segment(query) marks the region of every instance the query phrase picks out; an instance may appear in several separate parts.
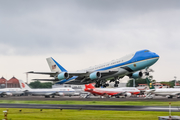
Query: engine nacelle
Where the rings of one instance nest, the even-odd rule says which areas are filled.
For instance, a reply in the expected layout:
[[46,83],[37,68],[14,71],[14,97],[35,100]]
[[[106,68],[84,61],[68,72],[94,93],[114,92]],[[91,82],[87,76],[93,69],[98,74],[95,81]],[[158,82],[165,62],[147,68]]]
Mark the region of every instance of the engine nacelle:
[[89,77],[90,77],[91,80],[97,79],[101,78],[101,73],[99,72],[94,72],[92,73],[91,73]]
[[79,96],[81,94],[79,93],[74,93],[74,96]]
[[139,71],[136,72],[130,75],[130,78],[141,78],[143,75],[143,73]]
[[12,96],[12,93],[6,93],[7,96]]
[[57,95],[62,96],[64,96],[64,93],[57,93]]
[[68,79],[69,78],[69,74],[67,72],[63,72],[59,74],[58,77],[59,80]]
[[131,93],[127,93],[126,92],[125,97],[130,97],[131,95]]

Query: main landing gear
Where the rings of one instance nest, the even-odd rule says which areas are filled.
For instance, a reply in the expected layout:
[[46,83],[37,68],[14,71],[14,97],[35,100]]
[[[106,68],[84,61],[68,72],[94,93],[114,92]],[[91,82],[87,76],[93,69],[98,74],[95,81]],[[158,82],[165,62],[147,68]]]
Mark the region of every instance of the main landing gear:
[[100,80],[102,81],[97,81],[95,85],[95,87],[102,87],[100,86],[104,87],[108,87],[110,85],[108,84],[107,84],[105,80]]
[[114,82],[114,84],[115,82],[114,87],[118,87],[119,81],[120,78],[118,77],[114,78],[116,79],[111,79],[110,82]]
[[[96,87],[102,87],[100,86],[104,87],[108,87],[109,85],[110,84],[106,83],[106,80],[97,80],[95,86]],[[112,78],[109,82],[111,83],[112,82],[116,83],[114,85],[114,87],[118,87],[119,83],[119,79],[121,78],[117,77],[113,79]]]

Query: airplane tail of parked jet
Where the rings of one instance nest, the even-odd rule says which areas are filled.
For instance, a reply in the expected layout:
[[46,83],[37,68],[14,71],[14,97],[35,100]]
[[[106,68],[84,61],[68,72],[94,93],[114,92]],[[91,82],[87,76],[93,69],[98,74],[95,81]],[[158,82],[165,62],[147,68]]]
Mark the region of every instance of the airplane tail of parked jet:
[[90,88],[91,89],[96,88],[91,84],[85,84],[85,89],[89,89]]
[[22,89],[27,90],[32,89],[25,83],[23,82],[25,81],[19,80],[21,90]]
[[146,79],[147,83],[149,87],[149,89],[155,89],[155,88],[151,81],[147,78]]
[[46,59],[52,73],[53,72],[60,72],[58,73],[62,72],[66,72],[68,71],[64,68],[57,62],[51,57],[50,57]]

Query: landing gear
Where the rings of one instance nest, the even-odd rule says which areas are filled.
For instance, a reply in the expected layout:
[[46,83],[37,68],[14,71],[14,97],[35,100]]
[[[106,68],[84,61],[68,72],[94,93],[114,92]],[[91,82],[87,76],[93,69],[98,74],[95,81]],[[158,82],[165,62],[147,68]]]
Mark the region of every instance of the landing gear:
[[115,81],[114,87],[118,87],[119,81]]
[[173,97],[174,96],[169,96],[168,99],[172,99]]
[[100,86],[105,87],[109,86],[110,85],[106,83],[106,80],[100,80],[102,81],[97,81],[95,85],[95,87],[102,87]]
[[111,82],[115,82],[115,79],[111,79],[110,82],[111,84]]

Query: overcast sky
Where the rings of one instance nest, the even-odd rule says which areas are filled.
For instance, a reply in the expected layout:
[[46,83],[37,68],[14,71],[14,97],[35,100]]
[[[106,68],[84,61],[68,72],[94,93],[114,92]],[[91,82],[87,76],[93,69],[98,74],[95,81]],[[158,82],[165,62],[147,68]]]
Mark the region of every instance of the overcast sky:
[[[25,72],[33,70],[34,71],[50,71],[50,70],[46,62],[46,57],[52,57],[68,70],[72,71],[85,68],[119,58],[125,55],[139,50],[146,49],[157,53],[160,57],[159,61],[151,67],[155,72],[153,73],[154,77],[157,81],[166,81],[174,79],[174,75],[180,80],[180,1],[178,0],[50,0],[52,1],[46,0],[0,0],[0,63],[0,76],[4,76],[6,79],[10,79],[13,75],[19,79],[26,80]],[[44,78],[44,76],[34,75],[29,75],[29,79],[36,78]]]

